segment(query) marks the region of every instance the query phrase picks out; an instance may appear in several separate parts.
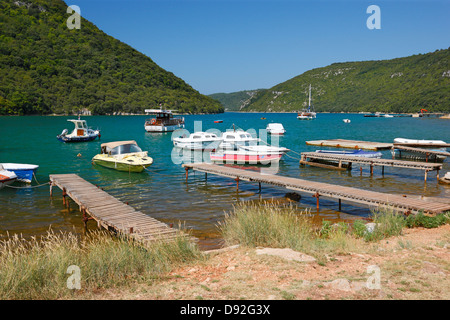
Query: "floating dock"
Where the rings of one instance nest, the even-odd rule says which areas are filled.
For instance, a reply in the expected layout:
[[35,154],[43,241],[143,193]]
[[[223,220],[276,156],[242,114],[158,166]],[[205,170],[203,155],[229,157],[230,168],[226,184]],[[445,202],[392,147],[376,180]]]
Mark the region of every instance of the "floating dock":
[[391,143],[372,142],[368,141],[349,140],[341,139],[333,139],[329,140],[324,140],[306,141],[306,145],[310,145],[328,147],[346,148],[353,149],[359,149],[372,150],[376,151],[379,150],[383,150],[392,148],[393,144]]
[[[371,175],[373,175],[373,170],[374,166],[381,166],[384,175],[384,167],[395,167],[412,169],[425,170],[425,182],[427,179],[427,175],[429,171],[437,171],[437,180],[439,180],[439,172],[442,168],[442,163],[434,163],[398,160],[390,159],[384,159],[360,157],[341,155],[335,155],[316,152],[302,152],[301,157],[300,164],[332,168],[342,169],[343,163],[347,163],[346,169],[351,169],[353,163],[370,166]],[[336,164],[335,166],[314,162],[317,161],[322,161]]]
[[435,214],[441,213],[450,210],[450,204],[435,202],[430,202],[401,195],[383,193],[355,188],[288,177],[269,174],[263,174],[259,172],[206,163],[194,163],[190,164],[182,164],[186,171],[186,181],[188,181],[188,174],[189,170],[204,172],[206,177],[208,173],[234,179],[237,185],[238,190],[240,180],[260,183],[259,187],[261,190],[261,183],[269,184],[282,187],[287,189],[311,194],[316,197],[317,205],[317,209],[319,209],[319,197],[327,197],[337,199],[339,203],[339,211],[341,208],[341,200],[376,207],[391,208],[407,214],[422,211],[426,213]]
[[78,206],[83,215],[83,220],[86,225],[89,220],[95,220],[100,227],[126,235],[142,242],[161,241],[166,241],[174,239],[180,235],[181,231],[174,229],[163,223],[141,212],[122,202],[75,174],[54,174],[50,176],[50,192],[52,195],[52,186],[58,186],[63,192],[63,204],[69,207],[69,200],[65,196],[69,196]]

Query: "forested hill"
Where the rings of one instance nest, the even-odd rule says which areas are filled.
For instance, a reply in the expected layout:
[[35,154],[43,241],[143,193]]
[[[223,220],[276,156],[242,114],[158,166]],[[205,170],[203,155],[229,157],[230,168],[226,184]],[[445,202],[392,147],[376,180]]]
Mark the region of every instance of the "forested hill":
[[262,93],[261,91],[265,91],[267,89],[258,89],[254,90],[246,90],[237,92],[229,93],[215,93],[208,96],[219,101],[224,107],[226,111],[239,111],[241,110],[251,103],[253,99]]
[[260,93],[241,111],[297,111],[303,108],[308,103],[308,88],[311,83],[313,104],[316,111],[341,112],[387,112],[408,113],[419,112],[422,107],[431,112],[450,112],[450,53],[449,48],[425,54],[421,54],[390,60],[336,63],[326,67],[311,70]]
[[179,78],[161,68],[148,57],[98,29],[95,25],[82,18],[80,29],[69,29],[66,23],[71,14],[67,13],[68,5],[60,0],[0,0],[0,114],[28,114],[75,113],[83,109],[89,110],[94,114],[111,114],[117,112],[142,113],[145,108],[155,108],[161,104],[166,108],[192,113],[209,113],[224,112],[219,102],[201,94]]

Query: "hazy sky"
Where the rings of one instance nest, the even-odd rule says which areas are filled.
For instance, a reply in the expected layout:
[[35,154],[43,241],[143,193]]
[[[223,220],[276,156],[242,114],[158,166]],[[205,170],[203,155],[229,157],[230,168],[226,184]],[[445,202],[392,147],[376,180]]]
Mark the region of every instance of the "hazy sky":
[[[388,59],[443,49],[450,47],[450,0],[422,0],[418,1],[398,0],[383,1],[373,0],[324,1],[290,0],[66,0],[67,5],[79,5],[82,15],[106,33],[129,45],[148,56],[160,66],[181,78],[201,93],[208,94],[271,87],[311,69],[337,62]],[[370,4],[380,7],[381,29],[370,30],[365,23],[372,14],[366,12]]]

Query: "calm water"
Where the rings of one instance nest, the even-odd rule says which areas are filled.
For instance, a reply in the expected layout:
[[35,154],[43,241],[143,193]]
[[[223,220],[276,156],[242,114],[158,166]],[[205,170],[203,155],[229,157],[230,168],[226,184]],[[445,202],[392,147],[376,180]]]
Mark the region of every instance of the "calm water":
[[[52,117],[30,116],[26,117],[0,117],[0,162],[27,163],[38,164],[37,179],[39,183],[48,182],[49,174],[66,173],[76,173],[93,184],[99,185],[107,192],[137,209],[157,219],[177,225],[180,221],[201,239],[201,244],[206,247],[213,246],[219,242],[216,225],[237,201],[283,200],[287,190],[263,184],[262,195],[258,194],[258,184],[241,182],[238,194],[233,180],[209,175],[206,183],[203,175],[190,173],[188,185],[185,181],[184,168],[172,162],[172,133],[154,134],[145,132],[144,127],[145,116],[98,116],[84,117],[90,127],[102,129],[102,139],[91,142],[74,144],[65,144],[57,141],[56,136],[65,128],[72,130],[72,124],[66,121],[75,117]],[[341,138],[383,142],[392,142],[395,137],[418,139],[438,139],[450,142],[450,121],[430,118],[366,118],[359,114],[319,114],[315,121],[298,121],[295,114],[243,113],[227,113],[218,115],[200,115],[186,116],[186,129],[192,132],[194,128],[194,121],[202,121],[203,130],[215,128],[221,131],[231,128],[233,123],[244,129],[264,129],[268,122],[281,122],[288,132],[280,138],[280,145],[297,152],[314,151],[317,147],[305,145],[306,140]],[[25,235],[38,235],[50,229],[82,231],[81,214],[76,210],[69,211],[62,206],[61,191],[54,187],[54,197],[50,199],[48,186],[43,187],[18,189],[6,188],[0,190],[0,236],[10,233],[21,233]],[[423,171],[385,167],[385,174],[381,177],[381,168],[375,168],[374,176],[370,177],[368,167],[363,167],[363,176],[356,165],[350,173],[311,167],[298,167],[299,155],[292,152],[280,162],[279,174],[284,175],[389,193],[412,194],[439,197],[450,197],[450,188],[436,183],[434,172],[430,174],[426,185],[423,180]],[[101,143],[119,140],[135,140],[143,150],[148,150],[155,163],[149,168],[151,172],[129,173],[93,166],[91,162],[92,157],[99,152]],[[315,208],[315,198],[303,193],[299,209],[309,208],[321,218],[349,220],[370,214],[370,209],[343,203],[342,212],[337,212],[337,202],[321,198],[321,207],[318,213]],[[447,158],[442,174],[450,170],[450,164]],[[390,151],[383,151],[384,157],[391,158]],[[343,118],[350,118],[351,124],[342,123]],[[219,124],[213,123],[218,119],[224,120]],[[16,182],[15,186],[27,186]]]

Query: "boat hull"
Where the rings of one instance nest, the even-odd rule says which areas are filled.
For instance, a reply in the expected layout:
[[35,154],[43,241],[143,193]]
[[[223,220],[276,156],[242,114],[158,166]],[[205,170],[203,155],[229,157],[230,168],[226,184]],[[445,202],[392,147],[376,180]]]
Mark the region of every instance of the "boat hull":
[[283,154],[267,154],[263,155],[255,154],[256,155],[248,154],[226,153],[211,153],[210,156],[211,161],[217,163],[230,163],[253,164],[267,164],[275,162],[279,162]]
[[35,172],[39,166],[37,165],[22,164],[6,163],[2,163],[3,168],[8,171],[15,172],[13,173],[17,176],[17,180],[22,182],[31,183],[34,175],[35,175]]
[[70,137],[58,135],[57,138],[59,141],[67,143],[78,142],[86,142],[95,140],[98,136],[99,135],[91,136],[84,136]]
[[179,124],[177,125],[145,125],[145,130],[148,132],[172,132],[178,129],[180,129],[184,128],[184,124]]
[[11,174],[11,172],[7,173],[6,173],[5,170],[1,171],[0,172],[0,189],[4,188],[6,186],[11,184],[17,180],[17,176],[15,174]]
[[127,159],[118,160],[113,157],[101,154],[96,156],[92,160],[93,164],[120,171],[131,172],[142,172],[153,163],[153,159],[148,156],[149,161],[140,161],[136,158],[133,164],[127,161],[132,159],[131,158]]

